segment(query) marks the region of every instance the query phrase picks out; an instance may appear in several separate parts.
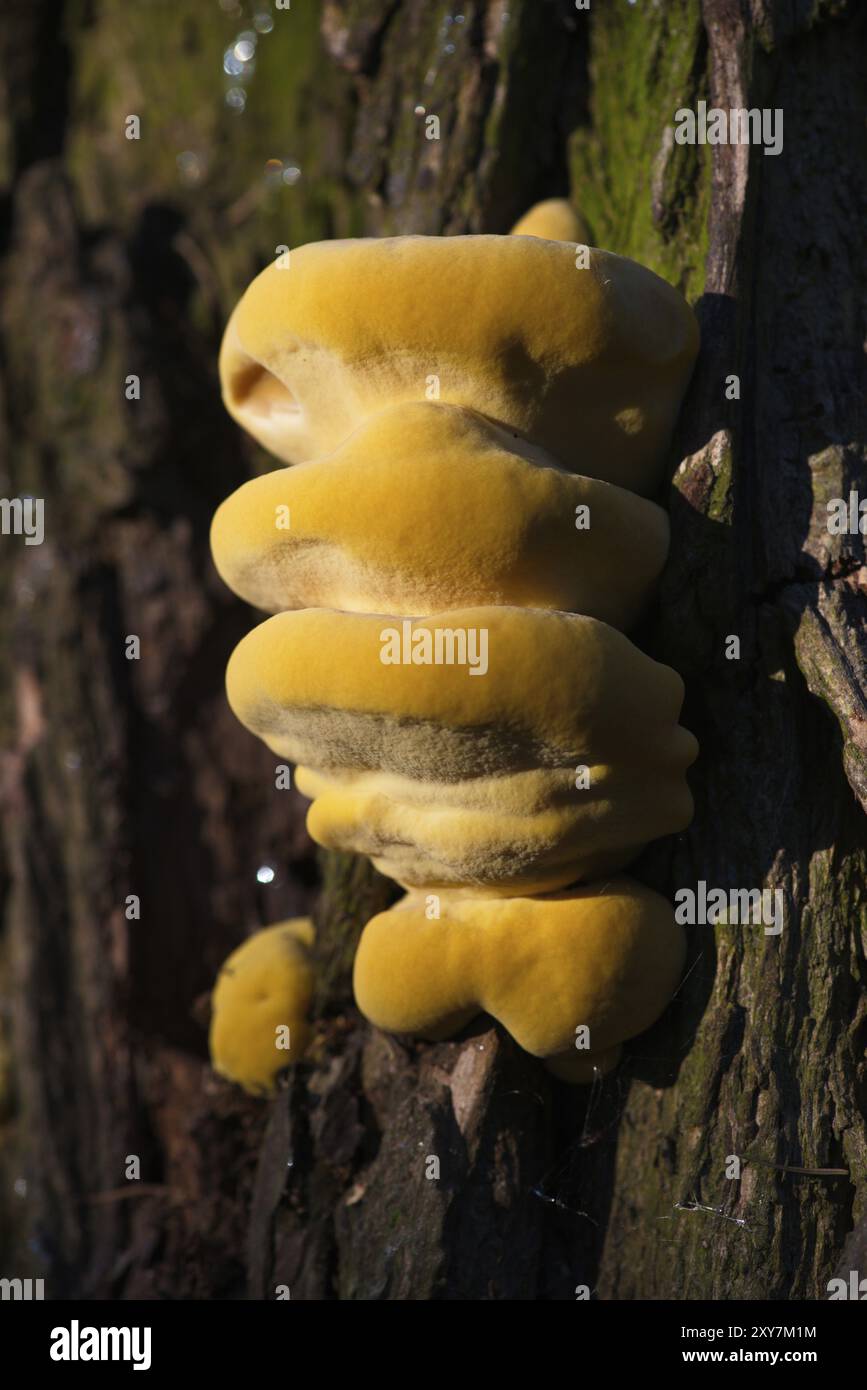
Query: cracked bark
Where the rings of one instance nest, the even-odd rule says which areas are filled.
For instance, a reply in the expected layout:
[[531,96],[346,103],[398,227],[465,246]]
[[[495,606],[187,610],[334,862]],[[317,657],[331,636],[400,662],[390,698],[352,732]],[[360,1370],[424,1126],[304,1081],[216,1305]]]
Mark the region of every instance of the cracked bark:
[[[0,1239],[17,1273],[47,1277],[49,1296],[270,1297],[285,1283],[295,1299],[572,1298],[579,1283],[605,1298],[815,1298],[863,1245],[865,1214],[865,831],[864,537],[828,535],[826,501],[867,487],[864,464],[863,299],[864,19],[857,6],[724,0],[578,12],[554,0],[466,0],[464,25],[442,28],[450,7],[416,0],[336,0],[294,9],[263,47],[242,119],[222,108],[217,73],[233,24],[186,0],[137,8],[106,0],[86,10],[15,0],[0,17],[4,159],[0,408],[6,492],[46,498],[45,545],[4,547],[3,994],[1,1156],[4,1195]],[[536,198],[568,191],[570,183],[598,244],[635,256],[687,290],[700,317],[704,349],[671,456],[672,553],[657,605],[635,640],[685,675],[685,723],[701,740],[693,827],[648,851],[634,872],[664,892],[696,884],[781,888],[788,918],[780,939],[749,928],[693,928],[687,976],[670,1010],[598,1092],[560,1088],[484,1019],[451,1044],[404,1044],[369,1030],[353,1011],[347,979],[356,934],[392,891],[358,860],[324,855],[318,876],[296,801],[273,791],[273,760],[234,724],[223,702],[222,666],[253,616],[220,587],[207,561],[207,523],[218,501],[267,460],[238,436],[220,408],[213,363],[221,325],[238,292],[279,242],[358,233],[502,231]],[[317,1047],[270,1108],[212,1078],[205,1061],[202,999],[222,958],[251,926],[312,907],[321,877]],[[676,109],[704,98],[714,105],[784,108],[785,152],[677,145],[668,132]],[[295,159],[303,178],[280,196],[262,193],[261,165],[272,156]],[[123,141],[125,101],[143,116],[140,146]],[[441,117],[441,141],[425,141],[416,106]],[[141,1155],[143,1184],[132,1192],[123,1171],[127,1154]],[[848,1177],[783,1174],[782,1166],[845,1168]],[[174,157],[194,153],[198,179],[184,184]],[[142,401],[124,402],[123,380],[141,375]],[[141,662],[123,659],[128,633],[142,637]],[[126,894],[141,896],[141,921],[124,918]],[[727,635],[741,637],[741,661],[724,660]],[[745,1162],[740,1183],[724,1176],[729,1154]],[[278,868],[268,889],[254,879],[262,862]],[[735,373],[741,399],[728,402],[723,384]]]

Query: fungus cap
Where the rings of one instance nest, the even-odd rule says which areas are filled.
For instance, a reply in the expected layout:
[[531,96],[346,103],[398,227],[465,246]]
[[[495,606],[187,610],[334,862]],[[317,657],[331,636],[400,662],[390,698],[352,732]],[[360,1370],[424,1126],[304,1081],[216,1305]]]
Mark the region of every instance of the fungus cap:
[[684,685],[678,673],[644,654],[616,629],[586,616],[502,606],[455,609],[416,620],[312,608],[274,615],[249,632],[232,652],[225,677],[229,702],[238,719],[278,752],[313,768],[378,769],[416,778],[448,781],[533,768],[605,762],[617,755],[690,763],[696,742],[677,725]]
[[[308,918],[292,918],[254,933],[227,958],[220,970],[212,996],[210,1047],[213,1069],[254,1095],[273,1092],[279,1072],[302,1057],[309,1039],[308,1014],[313,993],[314,975],[311,951],[315,934]],[[289,1049],[278,1046],[282,1028],[288,1028]]]
[[692,799],[680,764],[654,761],[651,747],[644,758],[587,767],[589,786],[576,788],[576,768],[568,765],[449,782],[413,779],[379,771],[322,774],[299,766],[294,783],[302,795],[314,798],[306,821],[309,834],[322,847],[369,855],[378,871],[408,887],[433,889],[460,887],[483,895],[541,893],[624,869],[652,839],[686,828],[692,816]]
[[558,198],[542,200],[529,209],[511,229],[511,235],[523,235],[558,241],[587,244],[589,237],[586,225],[581,217],[567,200]]
[[[616,1063],[620,1043],[647,1029],[665,1009],[683,969],[686,937],[666,899],[635,881],[621,877],[605,885],[546,896],[485,900],[454,893],[441,894],[439,919],[428,919],[424,896],[413,893],[368,923],[360,940],[354,966],[354,989],[359,1008],[373,1024],[389,1032],[414,1034],[436,1039],[451,1035],[482,1010],[498,1019],[524,1051],[552,1061],[558,1075],[570,1080],[592,1079],[594,1066],[604,1071]],[[576,1049],[576,1029],[588,1028],[590,1052]]]
[[216,566],[226,583],[250,603],[272,612],[309,606],[413,616],[472,605],[499,604],[579,612],[623,628],[630,627],[648,600],[666,558],[669,531],[666,513],[653,503],[606,483],[564,472],[548,454],[462,408],[428,403],[404,403],[371,416],[328,457],[251,479],[224,502],[215,515],[210,539]]
[[[316,796],[307,825],[320,844],[374,854],[378,868],[405,884],[447,886],[463,880],[475,889],[539,891],[624,866],[648,839],[685,827],[693,811],[684,773],[697,754],[694,737],[677,724],[684,686],[676,673],[646,656],[616,630],[584,616],[507,607],[454,610],[419,621],[312,609],[276,615],[248,634],[232,654],[227,673],[228,699],[238,718],[280,756],[303,765],[300,789]],[[444,655],[469,653],[472,633],[486,666],[475,679],[468,664],[415,664],[409,639],[426,638],[433,657],[440,637]],[[411,659],[397,665],[383,664],[384,635]],[[576,784],[577,768],[590,768],[590,786]]]
[[658,487],[666,446],[699,344],[696,319],[680,294],[650,271],[625,258],[594,249],[580,269],[570,244],[528,236],[405,237],[313,243],[292,251],[287,267],[274,261],[252,283],[229,319],[219,359],[223,396],[228,410],[260,443],[289,464],[312,459],[334,450],[364,419],[389,405],[424,398],[435,376],[440,400],[475,410],[549,451],[568,469],[648,495]]
[[[693,813],[685,772],[696,754],[696,741],[677,722],[684,687],[678,674],[646,656],[618,631],[585,616],[510,607],[482,607],[442,613],[416,622],[312,608],[278,615],[253,629],[233,652],[226,675],[229,702],[239,719],[282,757],[301,764],[300,790],[315,795],[307,826],[320,844],[372,854],[382,872],[417,887],[466,883],[477,891],[540,891],[624,866],[648,840],[685,827]],[[382,664],[383,633],[407,637],[447,635],[486,637],[486,670],[476,679],[465,664]],[[589,786],[576,784],[577,767],[589,767]]]

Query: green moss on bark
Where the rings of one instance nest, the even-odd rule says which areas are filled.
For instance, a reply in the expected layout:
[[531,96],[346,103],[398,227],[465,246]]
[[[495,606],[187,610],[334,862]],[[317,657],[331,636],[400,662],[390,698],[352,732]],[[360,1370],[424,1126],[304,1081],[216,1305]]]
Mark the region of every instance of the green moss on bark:
[[680,107],[691,107],[706,93],[704,71],[705,48],[699,0],[674,0],[663,5],[605,5],[593,10],[590,55],[590,125],[575,132],[570,146],[573,199],[588,222],[594,244],[635,259],[678,286],[692,303],[702,293],[707,246],[706,225],[710,199],[710,152],[708,147],[678,145],[673,139],[675,114]]

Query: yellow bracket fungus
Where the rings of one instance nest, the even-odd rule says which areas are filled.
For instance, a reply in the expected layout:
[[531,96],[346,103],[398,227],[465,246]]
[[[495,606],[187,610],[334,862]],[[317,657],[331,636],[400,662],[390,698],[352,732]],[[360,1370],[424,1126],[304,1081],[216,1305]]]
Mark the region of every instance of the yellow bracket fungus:
[[303,463],[333,452],[370,416],[398,403],[429,400],[434,389],[443,402],[471,409],[551,453],[563,469],[649,495],[659,486],[666,445],[698,350],[697,322],[680,294],[645,267],[608,252],[590,249],[587,266],[576,266],[575,246],[535,236],[481,236],[341,240],[304,246],[293,252],[287,266],[274,261],[251,284],[230,318],[219,359],[224,401],[231,414],[263,445],[287,463]]
[[[635,882],[605,877],[623,869],[651,839],[686,828],[693,811],[685,776],[698,745],[678,723],[683,682],[624,637],[649,598],[668,553],[668,517],[649,497],[659,484],[666,446],[699,344],[695,318],[679,293],[636,263],[578,244],[584,228],[566,203],[550,199],[521,218],[512,235],[343,241],[302,247],[255,279],[229,320],[219,365],[229,412],[256,438],[291,466],[249,481],[218,509],[211,532],[214,560],[227,585],[272,616],[244,637],[229,661],[226,692],[237,717],[281,757],[298,763],[297,786],[312,799],[307,828],[322,845],[362,852],[409,891],[403,901],[365,927],[355,965],[356,1000],[370,1020],[393,1031],[445,1037],[485,1009],[564,1080],[585,1081],[617,1064],[621,1043],[647,1027],[664,1009],[683,966],[684,940],[669,903]],[[216,1067],[252,1089],[265,1088],[284,1062],[248,1011],[241,969],[217,986],[212,1044]],[[310,979],[306,942],[282,925],[267,1012],[291,1013],[301,1051]],[[228,963],[249,952],[250,981],[266,963],[253,937]]]
[[[566,472],[545,451],[463,408],[408,401],[371,416],[326,457],[254,478],[229,497],[215,513],[211,539],[215,563],[224,581],[251,604],[270,612],[307,607],[412,616],[476,604],[502,604],[582,613],[621,628],[631,627],[647,600],[668,554],[668,516],[659,506],[612,484]],[[394,505],[396,477],[412,490],[412,510]]]
[[[227,673],[228,698],[237,717],[281,757],[303,765],[299,789],[316,793],[307,826],[314,839],[328,847],[368,853],[381,870],[409,887],[472,886],[497,892],[539,892],[623,868],[648,841],[687,826],[693,810],[684,772],[696,755],[695,739],[676,723],[684,686],[674,671],[651,660],[618,631],[586,616],[495,606],[455,610],[406,623],[408,634],[486,633],[487,671],[474,681],[465,665],[384,664],[381,636],[389,621],[377,616],[312,609],[278,614],[251,631],[234,650]],[[576,767],[589,767],[589,787],[576,790]]]
[[538,203],[519,219],[512,229],[511,234],[530,236],[554,241],[587,244],[588,240],[588,232],[583,220],[565,199],[551,198]]
[[314,976],[311,953],[314,936],[311,920],[297,917],[255,932],[224,962],[212,995],[210,1047],[213,1066],[217,1072],[255,1094],[269,1094],[275,1089],[278,1073],[303,1055],[309,1039],[308,1015],[313,992]]
[[[617,1061],[620,1043],[647,1028],[661,1014],[679,980],[685,956],[684,935],[666,899],[630,879],[614,879],[600,887],[547,896],[482,899],[451,893],[440,895],[440,919],[428,920],[424,894],[410,893],[395,907],[374,917],[365,928],[355,960],[354,985],[358,1006],[369,1019],[384,1030],[439,1038],[459,1029],[482,1009],[500,1021],[524,1050],[546,1059],[557,1074],[573,1080],[592,1079],[593,1069],[606,1070]],[[587,1028],[591,1046],[583,1051],[575,1047],[577,1029]]]

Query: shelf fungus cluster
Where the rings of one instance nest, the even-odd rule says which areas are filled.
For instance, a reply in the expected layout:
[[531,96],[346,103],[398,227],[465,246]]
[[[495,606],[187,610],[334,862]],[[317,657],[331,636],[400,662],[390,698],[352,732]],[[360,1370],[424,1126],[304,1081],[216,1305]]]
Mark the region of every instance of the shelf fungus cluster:
[[[244,294],[226,329],[220,364],[225,403],[237,421],[289,466],[242,485],[217,511],[211,537],[216,566],[228,586],[271,616],[243,638],[228,664],[227,691],[235,715],[280,757],[297,763],[297,788],[311,799],[308,830],[321,845],[365,854],[407,894],[363,929],[353,980],[360,1010],[381,1029],[436,1039],[450,1035],[485,1010],[564,1080],[587,1081],[616,1065],[622,1042],[647,1028],[664,1010],[682,971],[685,940],[668,901],[621,873],[651,839],[684,829],[693,811],[685,774],[698,748],[678,722],[684,689],[677,673],[647,657],[624,635],[645,606],[667,556],[668,517],[650,498],[659,488],[665,450],[698,347],[696,320],[680,295],[651,272],[624,258],[576,244],[580,230],[565,204],[546,203],[526,215],[512,236],[410,237],[308,244],[265,270]],[[310,991],[309,941],[295,926],[267,929],[232,957],[215,990],[212,1050],[216,1067],[250,1089],[264,1089],[304,1044],[303,1004]],[[283,1014],[300,1040],[288,1056],[273,1043],[283,991]]]

